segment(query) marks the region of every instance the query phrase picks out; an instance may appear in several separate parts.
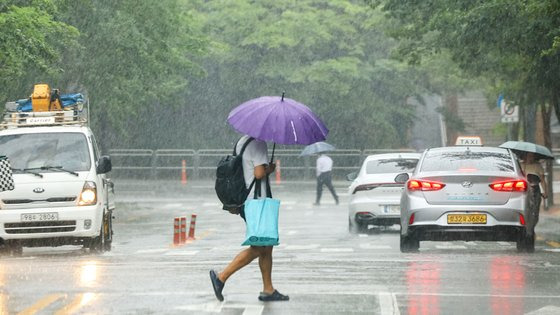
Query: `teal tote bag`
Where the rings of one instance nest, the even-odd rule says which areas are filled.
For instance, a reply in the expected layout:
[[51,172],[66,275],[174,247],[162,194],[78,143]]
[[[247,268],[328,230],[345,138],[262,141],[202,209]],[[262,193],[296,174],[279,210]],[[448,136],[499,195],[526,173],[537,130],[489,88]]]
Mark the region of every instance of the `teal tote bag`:
[[257,199],[257,196],[260,195],[260,189],[261,185],[258,180],[255,189],[255,194],[254,199],[250,199],[245,202],[244,208],[246,223],[246,238],[242,245],[257,246],[274,246],[279,244],[278,224],[280,200],[274,199],[272,197],[269,184],[267,179],[267,198],[263,199]]

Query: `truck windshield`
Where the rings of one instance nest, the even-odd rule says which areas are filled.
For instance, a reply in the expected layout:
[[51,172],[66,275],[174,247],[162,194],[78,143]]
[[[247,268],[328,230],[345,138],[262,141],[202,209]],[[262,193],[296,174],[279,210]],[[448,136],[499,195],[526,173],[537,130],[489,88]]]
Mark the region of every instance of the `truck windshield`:
[[38,134],[35,133],[31,134],[21,134],[0,136],[0,154],[9,157],[12,168],[16,170],[35,169],[46,168],[40,172],[56,172],[61,170],[51,169],[47,167],[61,167],[66,170],[75,171],[89,171],[91,166],[90,156],[86,136],[81,133],[44,133]]

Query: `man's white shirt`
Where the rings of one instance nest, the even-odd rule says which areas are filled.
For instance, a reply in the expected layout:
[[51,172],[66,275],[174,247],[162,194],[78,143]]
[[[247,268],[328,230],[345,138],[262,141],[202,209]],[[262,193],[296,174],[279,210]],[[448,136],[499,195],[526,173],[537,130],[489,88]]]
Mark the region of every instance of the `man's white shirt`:
[[332,171],[333,163],[332,159],[329,157],[325,155],[321,155],[317,158],[316,167],[316,175],[318,176],[322,173]]

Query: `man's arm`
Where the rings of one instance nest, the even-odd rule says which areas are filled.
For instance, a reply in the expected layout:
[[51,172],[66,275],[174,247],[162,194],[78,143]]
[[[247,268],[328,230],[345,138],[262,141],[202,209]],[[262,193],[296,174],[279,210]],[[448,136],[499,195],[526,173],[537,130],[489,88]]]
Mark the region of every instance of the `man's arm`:
[[256,166],[254,169],[254,175],[256,179],[260,179],[264,178],[267,174],[270,174],[274,172],[275,170],[275,164],[273,163],[268,163],[270,164],[265,164]]

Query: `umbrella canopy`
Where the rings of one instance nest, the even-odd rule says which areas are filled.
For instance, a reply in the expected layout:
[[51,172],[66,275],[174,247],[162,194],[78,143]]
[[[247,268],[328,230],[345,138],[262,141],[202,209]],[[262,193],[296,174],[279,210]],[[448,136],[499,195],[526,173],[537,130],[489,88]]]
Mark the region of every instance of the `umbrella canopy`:
[[516,151],[520,153],[533,153],[537,155],[537,159],[554,159],[554,156],[550,150],[544,146],[529,142],[519,141],[508,141],[499,146],[503,148],[508,148],[512,150]]
[[306,146],[302,152],[301,152],[300,156],[306,156],[316,154],[323,152],[331,151],[336,150],[334,146],[325,142],[317,142],[310,145]]
[[265,96],[250,100],[238,106],[231,111],[227,120],[230,125],[237,131],[263,141],[289,145],[298,144],[306,145],[325,140],[328,133],[328,130],[323,122],[306,106],[294,100],[288,98],[284,98],[284,94],[281,96]]

